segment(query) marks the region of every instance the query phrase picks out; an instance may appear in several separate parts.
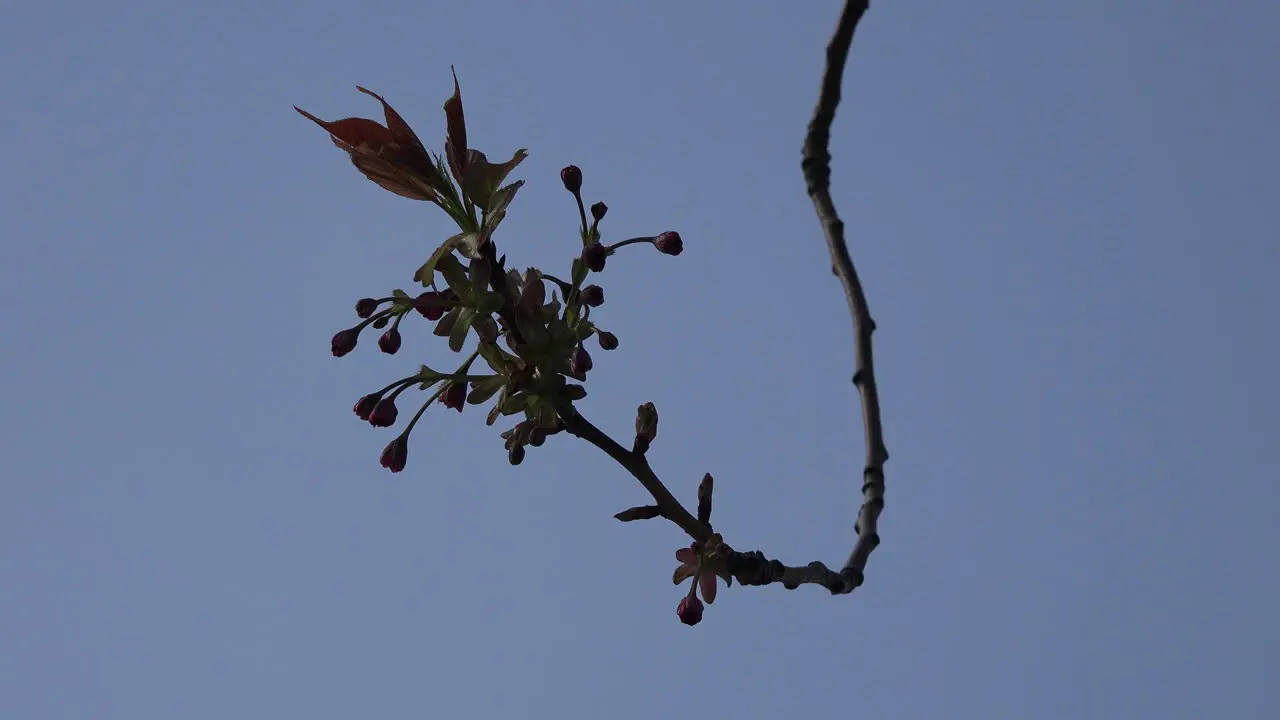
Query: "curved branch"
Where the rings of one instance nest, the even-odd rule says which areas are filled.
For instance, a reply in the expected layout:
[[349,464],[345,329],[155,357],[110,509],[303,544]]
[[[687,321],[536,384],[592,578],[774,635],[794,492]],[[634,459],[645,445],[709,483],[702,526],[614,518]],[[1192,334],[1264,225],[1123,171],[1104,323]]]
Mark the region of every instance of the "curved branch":
[[888,458],[882,435],[880,406],[874,373],[872,337],[875,327],[863,290],[849,253],[844,235],[844,225],[838,216],[830,195],[830,130],[840,99],[844,68],[856,26],[870,3],[865,0],[847,0],[835,32],[827,48],[827,59],[819,99],[804,142],[802,166],[807,188],[822,226],[831,257],[832,270],[843,286],[852,317],[855,340],[855,370],[853,382],[860,392],[866,449],[862,486],[863,501],[855,526],[857,538],[852,551],[840,573],[849,586],[844,592],[851,591],[862,583],[864,570],[871,553],[879,543],[877,522],[884,505],[884,464]]
[[[862,584],[868,558],[879,542],[877,521],[884,504],[884,464],[889,457],[882,438],[880,408],[875,379],[871,340],[875,325],[845,241],[844,229],[830,196],[830,130],[840,98],[844,68],[857,24],[869,6],[868,0],[847,0],[827,52],[827,59],[819,99],[805,139],[802,164],[806,187],[822,225],[832,260],[832,271],[841,280],[853,320],[855,343],[855,372],[852,379],[860,394],[865,434],[866,453],[862,487],[863,501],[855,526],[857,537],[851,554],[839,573],[816,561],[802,567],[787,566],[759,551],[739,552],[726,547],[728,572],[743,585],[764,585],[779,582],[790,590],[805,584],[820,584],[834,594],[848,594]],[[645,438],[641,437],[646,411],[653,413],[652,405],[642,406],[637,422],[637,443],[629,450],[588,421],[574,409],[559,415],[565,430],[599,448],[631,473],[654,498],[656,505],[619,513],[619,518],[637,510],[636,518],[665,516],[697,542],[706,541],[712,534],[711,525],[701,522],[682,505],[655,474],[645,454],[656,428],[656,414],[648,417],[654,424]]]

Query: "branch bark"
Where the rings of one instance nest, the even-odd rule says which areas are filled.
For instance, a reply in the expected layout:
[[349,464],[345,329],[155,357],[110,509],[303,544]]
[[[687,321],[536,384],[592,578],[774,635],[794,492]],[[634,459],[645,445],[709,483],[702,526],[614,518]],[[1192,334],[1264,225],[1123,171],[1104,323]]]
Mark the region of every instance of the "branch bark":
[[824,72],[819,99],[805,139],[802,164],[807,189],[824,232],[832,263],[832,270],[842,284],[852,317],[854,334],[855,372],[852,379],[860,394],[866,451],[861,488],[863,500],[855,526],[857,538],[851,553],[840,573],[850,586],[849,591],[861,584],[869,556],[879,543],[878,518],[883,508],[885,487],[883,467],[889,456],[883,440],[880,405],[874,373],[872,335],[876,327],[846,243],[843,223],[839,218],[830,195],[830,130],[840,99],[844,68],[857,24],[869,6],[868,0],[847,0],[835,32],[827,48],[826,68]]

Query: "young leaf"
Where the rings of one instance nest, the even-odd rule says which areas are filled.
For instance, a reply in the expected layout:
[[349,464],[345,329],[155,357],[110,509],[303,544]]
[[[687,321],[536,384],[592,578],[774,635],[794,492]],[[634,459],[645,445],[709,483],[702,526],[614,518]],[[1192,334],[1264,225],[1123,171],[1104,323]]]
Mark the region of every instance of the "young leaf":
[[434,273],[444,257],[451,254],[455,249],[461,249],[464,254],[471,258],[476,252],[476,240],[474,234],[464,232],[455,235],[447,239],[435,250],[429,258],[414,274],[414,280],[421,283],[425,287],[434,285]]
[[478,381],[472,383],[472,389],[467,398],[468,404],[481,404],[488,400],[504,386],[508,380],[507,376],[499,375],[498,375]]
[[459,84],[457,79],[456,72],[451,66],[455,87],[453,95],[445,102],[444,107],[447,125],[446,146],[446,154],[451,172],[459,185],[464,187],[465,172],[467,157],[467,134]]
[[483,259],[475,259],[469,265],[469,272],[471,283],[472,291],[475,296],[480,296],[487,292],[491,275],[491,267],[488,261]]
[[463,308],[449,334],[449,347],[454,352],[460,352],[463,347],[475,316],[475,311],[471,308]]
[[494,372],[500,374],[508,374],[515,364],[514,357],[505,352],[495,343],[484,342],[480,344],[478,349],[480,355]]
[[461,184],[464,192],[479,207],[487,212],[495,212],[499,211],[496,195],[499,187],[508,174],[527,157],[527,151],[519,148],[508,162],[497,164],[489,162],[483,152],[476,150],[469,150],[464,171],[464,179]]
[[440,258],[435,268],[444,276],[447,284],[456,294],[465,299],[470,299],[470,283],[465,269],[457,257],[450,253]]

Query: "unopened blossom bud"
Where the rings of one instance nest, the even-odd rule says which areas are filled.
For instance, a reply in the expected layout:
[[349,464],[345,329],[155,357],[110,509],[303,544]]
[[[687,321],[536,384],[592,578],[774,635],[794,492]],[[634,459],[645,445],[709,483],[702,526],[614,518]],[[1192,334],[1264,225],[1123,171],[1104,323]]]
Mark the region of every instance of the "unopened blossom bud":
[[404,469],[407,461],[407,439],[404,435],[400,435],[389,443],[383,450],[380,461],[381,466],[388,469],[394,473],[398,473]]
[[368,420],[370,424],[376,427],[388,427],[394,424],[398,415],[398,411],[393,398],[388,397],[377,402],[369,416]]
[[342,357],[350,352],[356,347],[360,330],[356,328],[350,328],[339,332],[334,335],[331,341],[331,350],[334,357]]
[[379,338],[378,343],[380,350],[387,354],[394,354],[400,349],[402,342],[402,336],[395,326],[388,330]]
[[570,192],[576,195],[580,192],[583,180],[581,170],[576,166],[570,165],[563,168],[561,172],[561,178],[565,188]]
[[600,242],[593,242],[584,247],[582,254],[582,259],[587,268],[593,272],[600,272],[604,269],[608,253],[607,249]]
[[375,407],[382,398],[381,394],[377,393],[371,393],[360,398],[354,407],[354,411],[361,420],[368,421]]
[[430,321],[437,321],[443,316],[447,302],[447,298],[443,292],[428,291],[419,295],[413,302],[414,308],[424,317]]
[[583,376],[592,369],[593,365],[592,359],[583,346],[579,345],[575,349],[570,360],[570,372],[577,376]]
[[597,223],[600,222],[607,213],[608,207],[604,202],[597,202],[592,205],[590,209],[592,217]]
[[601,349],[608,351],[616,349],[619,343],[618,338],[613,333],[602,330],[597,330],[597,339]]
[[525,447],[520,444],[513,444],[508,452],[509,463],[514,466],[522,463],[525,457],[526,453]]
[[587,286],[581,290],[582,301],[587,305],[591,307],[598,307],[604,303],[604,295],[603,290],[600,286],[592,284]]
[[677,609],[677,613],[680,619],[684,624],[692,626],[698,624],[702,618],[704,609],[702,601],[697,598],[696,595],[690,595],[683,598],[679,604]]
[[455,409],[459,412],[463,412],[467,391],[465,382],[452,382],[442,395],[442,403],[445,407]]
[[384,315],[375,319],[371,324],[372,327],[376,329],[381,329],[387,326],[390,320],[390,315]]
[[376,310],[379,304],[377,300],[373,298],[363,298],[358,300],[355,306],[356,314],[362,319],[370,317]]
[[678,232],[673,231],[669,231],[659,234],[655,239],[655,246],[662,253],[674,256],[681,254],[683,247],[682,240]]

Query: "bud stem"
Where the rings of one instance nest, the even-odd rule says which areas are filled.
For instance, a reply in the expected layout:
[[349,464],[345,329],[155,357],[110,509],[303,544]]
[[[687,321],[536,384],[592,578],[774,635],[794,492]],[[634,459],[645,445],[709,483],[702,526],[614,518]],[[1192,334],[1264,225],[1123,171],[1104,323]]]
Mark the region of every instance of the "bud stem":
[[618,249],[625,246],[633,244],[644,243],[654,244],[656,236],[643,236],[629,239],[607,246],[610,255]]

